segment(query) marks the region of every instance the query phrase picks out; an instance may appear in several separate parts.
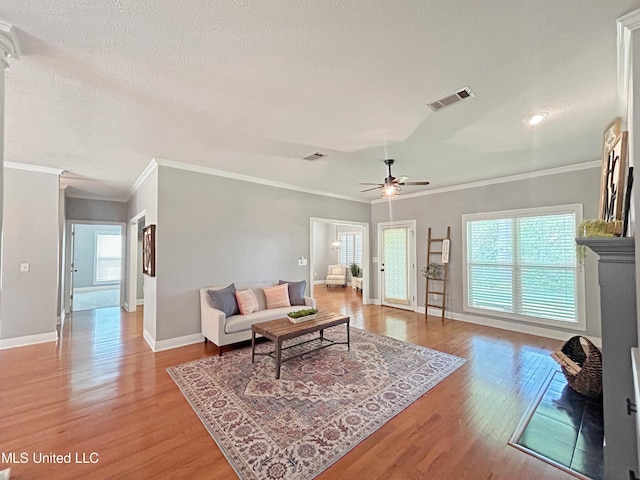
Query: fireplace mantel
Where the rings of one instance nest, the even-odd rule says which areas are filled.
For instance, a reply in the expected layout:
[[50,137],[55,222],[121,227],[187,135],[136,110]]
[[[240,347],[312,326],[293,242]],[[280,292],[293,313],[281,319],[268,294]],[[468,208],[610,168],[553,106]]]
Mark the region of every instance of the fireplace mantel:
[[614,237],[610,238],[577,238],[576,243],[587,247],[599,255],[598,266],[598,279],[600,288],[603,370],[603,393],[605,444],[604,452],[605,468],[605,478],[610,479],[630,478],[629,472],[633,471],[638,476],[638,462],[636,424],[636,418],[628,413],[627,400],[636,405],[640,399],[635,398],[631,356],[631,349],[638,344],[637,326],[635,264],[635,239],[630,237]]

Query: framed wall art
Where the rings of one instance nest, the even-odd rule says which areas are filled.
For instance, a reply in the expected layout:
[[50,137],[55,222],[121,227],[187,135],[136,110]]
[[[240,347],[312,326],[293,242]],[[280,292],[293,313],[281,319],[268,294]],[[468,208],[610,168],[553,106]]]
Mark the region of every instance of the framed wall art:
[[149,225],[143,228],[143,248],[142,269],[144,274],[154,277],[155,275],[155,237],[156,225]]
[[616,119],[604,132],[603,145],[603,161],[601,173],[600,201],[599,216],[600,219],[608,222],[620,222],[620,229],[616,229],[616,234],[620,234],[622,229],[622,224],[623,206],[625,191],[625,180],[627,157],[627,132],[621,132],[620,125],[620,119]]

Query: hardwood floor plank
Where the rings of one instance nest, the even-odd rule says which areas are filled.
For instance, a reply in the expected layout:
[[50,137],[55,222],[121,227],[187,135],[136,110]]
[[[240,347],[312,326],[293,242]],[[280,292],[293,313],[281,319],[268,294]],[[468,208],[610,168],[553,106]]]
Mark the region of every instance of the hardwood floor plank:
[[[98,454],[97,464],[1,464],[12,468],[12,478],[26,479],[37,478],[67,479],[80,478],[237,478],[235,472],[165,370],[169,367],[218,353],[216,346],[202,343],[153,354],[142,337],[142,311],[131,314],[114,308],[74,313],[65,322],[58,342],[0,351],[0,452]],[[468,362],[359,444],[317,478],[322,479],[364,478],[371,479],[532,479],[563,480],[575,478],[506,444],[555,363],[548,355],[562,342],[533,336],[432,317],[403,310],[363,304],[355,290],[315,288],[319,308],[351,316],[351,327],[360,328],[463,357]]]

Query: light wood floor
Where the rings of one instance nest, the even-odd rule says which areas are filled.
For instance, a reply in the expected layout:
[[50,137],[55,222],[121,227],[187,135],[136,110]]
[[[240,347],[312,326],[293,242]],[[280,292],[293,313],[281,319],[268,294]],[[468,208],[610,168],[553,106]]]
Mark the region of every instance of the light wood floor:
[[[0,453],[27,453],[30,463],[0,466],[12,468],[12,479],[122,478],[225,479],[237,476],[165,370],[169,367],[218,352],[215,346],[203,343],[153,354],[142,338],[142,312],[130,314],[114,308],[75,313],[66,321],[59,342],[0,351]],[[571,479],[567,474],[507,445],[508,440],[554,364],[548,354],[562,342],[454,321],[431,318],[427,324],[423,315],[379,306],[361,306],[360,297],[351,288],[326,290],[323,286],[315,291],[319,307],[352,315],[351,325],[467,358],[466,364],[357,446],[317,478],[326,479]],[[32,454],[68,454],[98,463],[34,464]]]

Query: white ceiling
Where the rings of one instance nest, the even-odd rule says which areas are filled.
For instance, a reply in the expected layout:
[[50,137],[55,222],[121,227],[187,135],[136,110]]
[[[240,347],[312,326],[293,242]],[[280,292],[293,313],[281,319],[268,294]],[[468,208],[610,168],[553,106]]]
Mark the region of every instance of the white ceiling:
[[[433,0],[275,1],[203,0],[44,0],[36,1],[0,0],[0,20],[14,24],[23,53],[19,60],[10,60],[6,86],[5,161],[65,169],[69,195],[127,200],[131,186],[154,157],[366,200],[378,198],[378,192],[360,194],[359,181],[377,182],[387,176],[382,158],[395,157],[394,176],[409,175],[411,180],[431,180],[429,189],[599,160],[603,129],[617,116],[616,18],[640,7],[638,0],[495,0],[491,1]],[[424,103],[468,85],[476,96],[434,114]],[[546,121],[535,128],[525,127],[520,120],[537,110],[551,113]],[[313,163],[300,158],[318,150],[328,156]],[[424,187],[405,187],[406,194]]]

